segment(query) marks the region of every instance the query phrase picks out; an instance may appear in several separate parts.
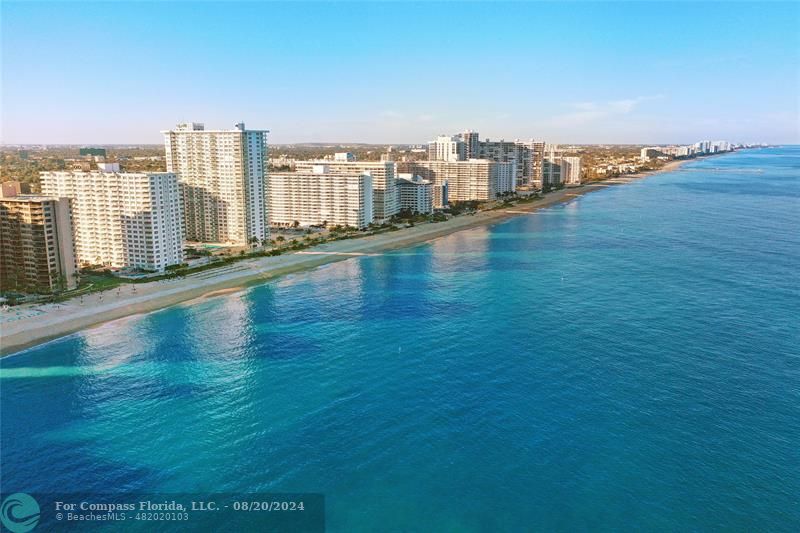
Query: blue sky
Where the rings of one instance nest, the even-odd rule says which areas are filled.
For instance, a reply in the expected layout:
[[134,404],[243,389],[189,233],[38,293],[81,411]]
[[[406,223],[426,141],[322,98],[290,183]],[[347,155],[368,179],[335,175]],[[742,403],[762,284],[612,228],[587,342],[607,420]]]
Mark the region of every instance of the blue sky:
[[272,143],[313,142],[421,143],[436,135],[471,128],[490,138],[534,138],[563,143],[687,143],[703,138],[780,143],[800,143],[798,104],[800,89],[800,8],[798,3],[503,3],[342,3],[210,2],[144,3],[21,3],[2,1],[2,143],[160,143],[159,131],[187,119],[207,123],[207,127],[226,128],[243,119],[252,128],[270,129]]

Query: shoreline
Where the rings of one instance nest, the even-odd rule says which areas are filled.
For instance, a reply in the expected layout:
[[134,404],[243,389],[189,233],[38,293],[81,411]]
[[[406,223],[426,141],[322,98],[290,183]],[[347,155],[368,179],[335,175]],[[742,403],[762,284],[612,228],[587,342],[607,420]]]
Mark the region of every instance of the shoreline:
[[673,171],[692,159],[669,162],[661,169],[611,178],[549,193],[542,198],[529,203],[459,216],[444,222],[428,223],[388,233],[325,243],[305,250],[279,256],[254,258],[218,268],[189,275],[180,280],[158,281],[127,286],[115,293],[87,295],[82,303],[76,298],[57,304],[46,304],[24,309],[30,313],[13,320],[0,322],[0,357],[5,357],[53,340],[124,318],[145,314],[181,304],[185,305],[228,294],[290,274],[363,255],[376,254],[420,244],[464,230],[493,224],[518,216],[529,215],[541,209],[568,202],[591,192],[639,180],[654,174]]

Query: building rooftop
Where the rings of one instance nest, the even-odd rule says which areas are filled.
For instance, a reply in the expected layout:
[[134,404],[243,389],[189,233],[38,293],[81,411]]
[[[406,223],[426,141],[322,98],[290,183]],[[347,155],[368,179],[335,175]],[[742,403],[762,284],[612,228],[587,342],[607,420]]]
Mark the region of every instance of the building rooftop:
[[0,197],[0,201],[28,202],[56,201],[60,199],[59,197],[42,195],[32,194],[25,194],[21,195],[4,197]]
[[179,132],[184,133],[230,133],[247,131],[248,132],[258,132],[269,133],[269,130],[246,130],[244,121],[235,124],[233,129],[225,130],[218,129],[218,130],[206,130],[204,123],[196,123],[192,122],[190,123],[180,123],[176,125],[174,129],[160,131],[163,134]]

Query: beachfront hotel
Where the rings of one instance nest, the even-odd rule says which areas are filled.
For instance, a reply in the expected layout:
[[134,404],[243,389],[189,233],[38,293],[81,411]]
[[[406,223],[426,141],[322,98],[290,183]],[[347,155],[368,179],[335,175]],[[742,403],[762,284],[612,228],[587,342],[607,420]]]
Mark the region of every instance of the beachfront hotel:
[[297,172],[311,173],[316,165],[325,165],[328,173],[341,175],[368,174],[372,176],[373,204],[374,221],[386,221],[399,212],[399,203],[396,184],[396,165],[393,161],[371,162],[365,162],[339,159],[331,161],[297,161],[295,167]]
[[0,204],[0,289],[15,292],[48,292],[75,288],[77,284],[77,272],[71,215],[70,199],[33,195],[18,195],[13,185],[4,186]]
[[206,130],[201,123],[183,123],[172,130],[164,131],[167,171],[175,173],[181,186],[186,237],[188,241],[242,245],[270,238],[267,211],[267,168],[268,162],[267,130],[247,130],[242,122],[230,130]]
[[[440,190],[445,186],[447,191],[447,197],[449,201],[462,201],[477,200],[481,201],[494,200],[501,194],[515,191],[516,179],[516,164],[512,162],[499,162],[483,159],[473,159],[464,161],[426,161],[404,162],[398,163],[398,169],[404,173],[417,175],[429,181]],[[434,194],[434,208],[444,207],[441,195]]]
[[423,179],[419,176],[404,173],[398,174],[397,183],[401,210],[407,210],[412,213],[425,214],[429,214],[433,212],[433,185],[431,181]]
[[177,179],[174,173],[138,173],[63,171],[41,172],[41,187],[44,195],[71,198],[76,257],[80,265],[99,265],[163,272],[168,266],[183,263],[183,218],[181,198]]
[[365,172],[332,172],[328,164],[321,163],[313,166],[308,170],[301,170],[291,173],[271,173],[269,184],[269,203],[270,225],[278,227],[336,225],[355,227],[362,230],[373,221],[373,176]]

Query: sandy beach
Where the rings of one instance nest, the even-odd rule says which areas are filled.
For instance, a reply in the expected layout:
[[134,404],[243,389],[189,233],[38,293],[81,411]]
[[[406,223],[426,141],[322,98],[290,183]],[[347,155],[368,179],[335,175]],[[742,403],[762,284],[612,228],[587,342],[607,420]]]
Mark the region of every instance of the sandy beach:
[[[420,243],[473,227],[495,223],[514,216],[525,216],[539,209],[572,200],[577,197],[606,187],[619,185],[640,179],[653,172],[622,176],[550,193],[538,200],[508,208],[480,212],[474,215],[459,216],[444,222],[423,224],[390,233],[332,242],[304,250],[273,257],[263,257],[240,261],[220,268],[195,273],[180,279],[122,286],[120,290],[112,290],[103,294],[95,293],[56,304],[16,307],[0,315],[0,354],[7,355],[41,343],[107,322],[203,298],[225,295],[250,285],[260,283],[287,274],[362,255],[375,254]],[[656,172],[665,172],[674,170],[686,161],[672,161]]]

